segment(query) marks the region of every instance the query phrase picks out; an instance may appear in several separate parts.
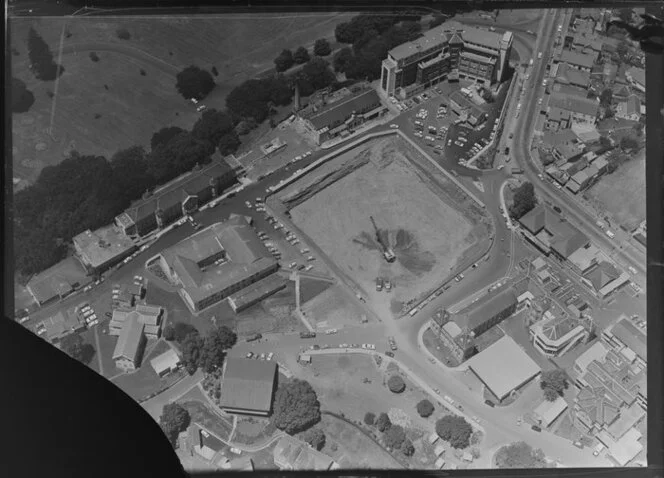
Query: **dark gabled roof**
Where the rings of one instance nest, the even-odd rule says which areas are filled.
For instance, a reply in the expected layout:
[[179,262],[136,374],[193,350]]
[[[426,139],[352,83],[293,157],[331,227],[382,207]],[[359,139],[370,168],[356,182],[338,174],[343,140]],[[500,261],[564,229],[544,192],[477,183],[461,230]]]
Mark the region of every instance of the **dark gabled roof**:
[[519,219],[519,221],[530,233],[536,235],[543,229],[553,236],[550,241],[550,247],[564,257],[568,257],[575,251],[587,244],[589,241],[588,237],[572,226],[567,222],[562,220],[558,215],[541,205],[540,204]]
[[376,103],[380,103],[380,100],[375,90],[370,89],[357,95],[349,97],[331,104],[327,105],[310,117],[308,119],[317,131],[318,130],[338,122],[342,122],[351,116],[353,112],[363,110]]
[[222,383],[220,408],[242,409],[268,412],[271,408],[272,393],[277,370],[275,362],[260,361],[238,358],[227,358],[225,363]]
[[598,291],[621,275],[620,271],[613,265],[605,261],[603,261],[584,275],[592,284],[594,288]]

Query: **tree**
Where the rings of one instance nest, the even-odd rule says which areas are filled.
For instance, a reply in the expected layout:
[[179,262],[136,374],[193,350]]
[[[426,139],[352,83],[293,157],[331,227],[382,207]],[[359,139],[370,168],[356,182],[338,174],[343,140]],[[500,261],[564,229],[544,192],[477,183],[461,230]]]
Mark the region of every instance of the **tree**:
[[188,373],[192,376],[196,371],[201,363],[202,351],[204,344],[204,340],[197,334],[188,334],[181,344],[183,356],[183,362]]
[[90,52],[89,57],[93,62],[99,62],[100,58],[99,57],[96,53],[97,52]]
[[120,28],[116,30],[116,34],[119,39],[126,40],[130,40],[131,36],[130,32],[125,28]]
[[303,436],[303,440],[315,449],[320,451],[324,446],[326,441],[326,437],[324,433],[320,428],[314,427],[306,431]]
[[449,442],[452,447],[459,449],[465,448],[469,446],[472,433],[472,427],[463,417],[455,415],[447,415],[436,422],[436,432],[442,439]]
[[155,185],[154,179],[148,172],[148,163],[147,154],[143,147],[139,146],[134,146],[129,148],[121,150],[114,154],[111,159],[112,177],[112,183],[117,189],[117,194],[121,201],[121,206],[124,208],[129,206],[131,201],[139,197],[147,190],[152,189]]
[[546,467],[546,460],[544,454],[540,449],[535,450],[525,442],[521,441],[503,447],[498,450],[495,456],[495,462],[498,468],[542,468]]
[[618,15],[621,20],[626,23],[631,24],[633,16],[633,12],[631,8],[620,8],[618,11]]
[[84,343],[82,337],[77,334],[71,334],[61,339],[61,347],[69,356],[84,364],[89,364],[94,356],[95,351],[92,345],[88,343]]
[[28,52],[32,71],[36,78],[43,81],[53,81],[64,72],[64,68],[54,62],[51,50],[47,44],[34,28],[31,27],[28,34]]
[[163,338],[167,341],[173,341],[175,338],[175,331],[173,326],[169,324],[164,328],[163,333]]
[[406,387],[405,383],[401,377],[397,375],[392,375],[388,380],[388,388],[394,393],[402,393]]
[[278,72],[282,72],[287,70],[291,68],[294,64],[294,60],[292,52],[288,49],[284,49],[274,61],[276,70]]
[[303,64],[307,62],[310,58],[308,50],[305,47],[301,46],[294,52],[293,57],[293,59],[296,64]]
[[328,41],[325,38],[316,40],[315,44],[313,49],[314,55],[323,57],[328,56],[331,52],[331,47]]
[[173,327],[174,329],[175,339],[178,343],[182,344],[186,338],[190,335],[200,335],[198,329],[194,326],[188,323],[182,322],[176,322]]
[[17,78],[12,78],[12,87],[11,91],[12,109],[12,113],[22,113],[27,112],[34,103],[35,100],[34,95],[29,89],[28,91],[26,84],[21,80]]
[[236,133],[239,135],[245,135],[247,134],[257,127],[257,123],[255,119],[249,117],[248,119],[240,121],[235,128]]
[[344,47],[336,53],[333,57],[333,63],[334,71],[339,72],[345,72],[352,65],[355,60],[352,50],[348,47]]
[[162,429],[173,445],[175,444],[178,434],[186,429],[190,423],[190,416],[187,410],[177,403],[170,403],[163,406],[159,422]]
[[414,446],[411,440],[407,438],[402,442],[401,447],[401,452],[406,456],[411,456],[414,454],[415,450]]
[[375,423],[376,428],[381,432],[384,432],[392,426],[392,425],[391,421],[389,417],[386,413],[382,412],[383,413],[380,413]]
[[608,148],[606,149],[613,147],[613,144],[609,137],[604,136],[600,136],[600,145],[604,148]]
[[151,142],[151,149],[155,150],[158,146],[166,144],[173,138],[181,133],[185,133],[186,131],[179,127],[175,126],[171,126],[162,128],[158,131],[152,135]]
[[187,100],[194,98],[200,101],[207,96],[215,87],[215,83],[211,73],[196,66],[192,65],[179,72],[176,76],[176,89]]
[[612,90],[607,88],[602,91],[600,95],[600,105],[603,107],[608,108],[611,106],[612,100]]
[[562,396],[564,392],[569,386],[566,373],[560,369],[555,369],[542,372],[540,380],[540,387],[544,392],[546,400],[551,401],[555,401],[558,397]]
[[623,150],[632,150],[637,149],[639,145],[637,141],[633,138],[628,136],[625,136],[621,139],[620,144],[620,148]]
[[206,373],[211,373],[215,370],[220,369],[226,356],[226,351],[234,346],[237,341],[237,335],[230,329],[226,326],[222,326],[214,329],[205,337],[204,344],[201,351],[200,361],[200,365]]
[[364,417],[364,422],[365,424],[370,426],[374,425],[375,419],[375,414],[371,412],[367,412]]
[[212,145],[217,146],[220,140],[225,134],[234,130],[234,126],[230,117],[224,112],[214,109],[209,109],[204,112],[194,125],[191,133],[197,139],[208,142]]
[[207,164],[210,160],[210,156],[214,151],[214,145],[207,141],[200,140],[196,138],[188,132],[183,132],[174,137],[166,144],[158,147],[150,153],[148,164],[148,170],[158,184],[162,184],[184,173],[189,171],[197,164]]
[[399,425],[393,425],[387,429],[384,435],[385,443],[389,448],[397,449],[400,448],[403,442],[406,438],[405,432],[403,428]]
[[289,434],[293,434],[307,429],[319,422],[321,417],[320,410],[320,405],[316,393],[310,384],[304,380],[294,379],[280,384],[275,395],[272,420],[275,426]]
[[418,414],[422,417],[428,417],[432,415],[434,411],[434,407],[433,405],[429,400],[423,399],[417,405],[417,410]]
[[534,208],[537,202],[533,184],[529,182],[525,182],[515,190],[513,202],[509,209],[510,214],[514,219],[518,219]]
[[219,150],[222,155],[226,155],[234,153],[240,145],[241,141],[238,135],[235,131],[230,131],[223,135],[220,139],[218,144]]

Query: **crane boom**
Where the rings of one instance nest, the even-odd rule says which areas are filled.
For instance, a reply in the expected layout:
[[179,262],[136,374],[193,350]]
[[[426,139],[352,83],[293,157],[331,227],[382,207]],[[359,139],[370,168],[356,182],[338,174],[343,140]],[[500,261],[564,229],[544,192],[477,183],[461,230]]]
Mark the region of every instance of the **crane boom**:
[[378,242],[383,250],[383,254],[387,262],[391,263],[395,261],[396,256],[392,250],[389,245],[384,242],[380,235],[379,230],[373,217],[374,216],[370,216],[370,219],[374,228],[377,242]]

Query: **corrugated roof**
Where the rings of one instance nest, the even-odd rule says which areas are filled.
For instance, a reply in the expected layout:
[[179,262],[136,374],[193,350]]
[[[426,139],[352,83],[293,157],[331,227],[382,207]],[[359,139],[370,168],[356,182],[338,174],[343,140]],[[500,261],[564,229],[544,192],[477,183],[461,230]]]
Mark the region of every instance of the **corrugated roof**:
[[584,277],[592,283],[593,287],[598,291],[605,286],[620,276],[621,272],[612,264],[603,260],[595,267],[583,275]]
[[136,361],[138,355],[140,343],[142,338],[144,325],[140,322],[135,314],[130,314],[127,318],[120,333],[112,358],[115,360],[123,357],[132,361]]
[[227,358],[224,367],[224,372],[222,382],[220,408],[242,409],[269,412],[271,405],[272,394],[277,370],[274,362],[252,360],[237,358]]
[[571,96],[558,92],[553,92],[550,98],[549,105],[553,107],[553,106],[579,114],[595,117],[599,110],[599,103],[596,101],[576,96]]
[[625,318],[621,320],[612,327],[611,333],[626,346],[632,350],[641,358],[645,361],[647,360],[647,339],[645,334],[642,330],[635,326],[632,322]]
[[479,326],[496,315],[518,303],[517,297],[513,289],[510,287],[495,293],[485,296],[477,302],[461,312],[458,317],[453,320],[460,325],[467,327],[467,331],[472,331]]
[[594,59],[591,55],[579,53],[567,50],[563,50],[560,61],[590,69],[594,63]]
[[519,219],[519,221],[527,230],[533,234],[538,234],[543,228],[552,236],[549,240],[551,248],[566,258],[578,249],[586,245],[589,241],[588,237],[572,226],[567,222],[562,220],[558,215],[541,205],[540,204]]
[[180,358],[176,351],[171,348],[165,352],[154,358],[150,362],[153,368],[157,374],[160,374],[166,370],[175,368],[180,361]]
[[468,365],[473,371],[491,391],[495,396],[502,400],[513,390],[536,376],[541,372],[540,368],[519,346],[512,338],[506,335],[477,355],[468,360]]

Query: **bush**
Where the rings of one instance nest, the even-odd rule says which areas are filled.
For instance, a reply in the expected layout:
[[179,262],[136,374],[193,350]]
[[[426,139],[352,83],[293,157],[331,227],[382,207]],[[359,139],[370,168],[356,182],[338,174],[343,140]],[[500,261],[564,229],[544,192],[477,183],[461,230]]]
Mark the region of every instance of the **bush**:
[[498,468],[542,468],[546,467],[546,460],[543,452],[539,449],[534,450],[531,446],[526,443],[521,441],[503,447],[498,450],[495,456],[495,463]]
[[452,447],[459,449],[465,448],[470,445],[470,438],[473,431],[471,426],[463,417],[455,415],[447,415],[436,422],[436,432],[442,439],[449,442]]
[[166,341],[173,341],[175,338],[175,331],[173,327],[169,324],[164,328],[163,332],[163,336]]
[[371,412],[367,412],[364,417],[364,422],[365,424],[370,426],[374,425],[375,419],[375,414]]
[[144,69],[140,69],[140,75],[142,76],[146,76],[146,71]]
[[319,422],[321,417],[320,410],[320,405],[316,393],[310,384],[304,380],[294,379],[280,384],[275,395],[272,422],[278,428],[290,434],[293,434],[307,429]]
[[324,446],[326,441],[326,437],[323,431],[319,428],[311,428],[305,432],[302,438],[307,443],[315,449],[320,451]]
[[96,52],[90,52],[89,56],[92,61],[94,62],[98,62],[100,59]]
[[200,335],[197,328],[191,324],[183,322],[176,322],[173,327],[174,329],[175,340],[179,343],[183,342],[187,336],[192,335]]
[[406,456],[411,456],[413,455],[415,450],[412,442],[410,439],[406,438],[402,443],[401,448],[402,453]]
[[403,443],[406,438],[405,432],[403,428],[399,425],[392,425],[385,433],[384,437],[386,445],[391,448],[395,449],[399,449]]
[[163,407],[159,422],[162,429],[174,446],[178,435],[178,434],[183,431],[189,426],[190,420],[190,416],[187,410],[177,403],[169,403]]
[[388,381],[388,388],[394,393],[402,393],[406,387],[405,383],[401,377],[397,375],[392,375]]
[[543,372],[540,381],[540,386],[544,393],[545,399],[552,402],[559,398],[569,386],[566,373],[560,369],[556,369]]
[[331,48],[329,42],[325,39],[319,39],[315,41],[313,52],[314,50],[314,55],[323,57],[328,56],[331,52]]
[[219,73],[216,67],[214,66],[212,66],[211,71],[214,76],[218,76],[219,74]]
[[529,182],[525,182],[515,190],[513,203],[509,208],[510,216],[515,219],[519,219],[535,207],[537,203],[537,198],[536,198],[533,184]]
[[238,135],[245,135],[249,133],[257,127],[257,122],[252,118],[248,118],[250,119],[240,121],[236,126],[235,130]]
[[274,61],[276,70],[278,72],[282,72],[287,70],[291,68],[295,62],[291,51],[285,48],[280,54]]
[[424,399],[417,404],[417,411],[420,416],[425,418],[430,416],[432,415],[434,411],[434,407],[432,403],[428,400]]
[[131,36],[130,32],[125,28],[120,28],[116,30],[116,34],[119,39],[126,40],[130,40]]
[[389,429],[392,425],[388,415],[386,413],[382,412],[383,413],[380,413],[375,423],[376,428],[381,432],[384,432]]
[[308,51],[305,47],[302,46],[297,49],[293,55],[293,61],[297,64],[303,64],[309,61],[310,57]]

